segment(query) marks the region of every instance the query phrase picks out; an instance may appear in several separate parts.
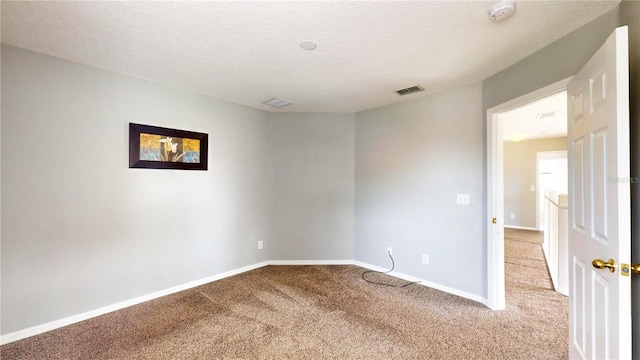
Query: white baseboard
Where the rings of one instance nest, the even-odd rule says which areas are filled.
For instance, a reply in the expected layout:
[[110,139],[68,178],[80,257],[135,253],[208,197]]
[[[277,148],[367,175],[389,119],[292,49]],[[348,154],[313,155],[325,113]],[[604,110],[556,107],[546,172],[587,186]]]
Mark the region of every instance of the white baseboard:
[[353,265],[355,261],[351,260],[273,260],[268,262],[269,265],[279,265],[277,266],[286,265],[293,266],[316,265]]
[[155,292],[139,297],[103,307],[90,311],[28,328],[0,336],[0,345],[6,344],[53,330],[115,311],[168,295],[202,285],[211,282],[239,274],[269,265],[268,261],[250,265],[237,269],[226,272],[190,282],[163,290]]
[[[487,305],[487,300],[479,295],[473,294],[449,287],[436,283],[421,279],[408,275],[400,273],[396,271],[391,272],[386,274],[408,281],[416,282],[420,285],[426,286],[432,288],[457,296],[478,302]],[[353,264],[361,267],[376,271],[380,271],[385,272],[389,270],[380,267],[357,261],[354,261]]]
[[504,228],[516,229],[521,230],[542,231],[534,227],[530,227],[511,225],[504,225]]
[[[371,270],[383,272],[389,270],[380,267],[353,260],[276,260],[262,262],[190,282],[146,295],[107,306],[90,311],[10,333],[0,336],[0,345],[6,344],[50,331],[79,322],[138,304],[215,281],[270,265],[298,265],[355,265]],[[408,281],[417,282],[421,285],[426,286],[487,305],[487,300],[479,296],[397,272],[393,271],[389,275]]]
[[[487,300],[481,296],[456,289],[415,277],[394,271],[386,274],[404,280],[412,282],[418,282],[418,284],[439,290],[457,296],[468,299],[487,305]],[[268,265],[350,265],[354,265],[375,271],[386,272],[388,269],[354,260],[281,260],[279,261],[269,261]]]

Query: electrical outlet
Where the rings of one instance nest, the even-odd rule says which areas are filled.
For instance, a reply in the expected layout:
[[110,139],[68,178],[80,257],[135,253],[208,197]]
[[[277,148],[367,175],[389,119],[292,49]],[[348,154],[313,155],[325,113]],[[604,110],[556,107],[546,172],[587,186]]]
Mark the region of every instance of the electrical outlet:
[[425,254],[423,254],[422,257],[422,262],[423,264],[428,265],[429,263],[429,255]]
[[263,249],[263,241],[258,241],[258,244],[257,245],[259,250],[262,249]]
[[387,251],[389,255],[393,255],[392,252],[392,247],[387,247]]
[[457,194],[457,204],[460,205],[468,205],[470,204],[469,195],[470,194]]
[[511,213],[510,216],[511,219],[515,219],[515,214],[513,213]]

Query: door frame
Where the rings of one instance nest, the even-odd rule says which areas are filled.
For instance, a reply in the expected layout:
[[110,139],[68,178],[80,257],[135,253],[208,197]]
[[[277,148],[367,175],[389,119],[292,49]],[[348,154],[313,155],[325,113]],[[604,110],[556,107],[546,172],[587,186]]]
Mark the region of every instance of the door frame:
[[[487,236],[487,306],[493,310],[504,310],[506,306],[505,297],[504,243],[504,188],[503,165],[503,141],[502,120],[497,117],[500,113],[566,90],[569,81],[574,77],[572,76],[559,81],[491,108],[487,110],[487,213],[488,217]],[[492,218],[496,218],[496,224],[492,223]]]

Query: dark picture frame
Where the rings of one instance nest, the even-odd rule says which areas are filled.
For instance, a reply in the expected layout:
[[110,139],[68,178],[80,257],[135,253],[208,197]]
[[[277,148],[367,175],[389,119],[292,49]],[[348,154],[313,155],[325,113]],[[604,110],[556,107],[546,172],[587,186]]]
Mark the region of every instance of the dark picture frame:
[[175,169],[186,170],[208,170],[208,134],[133,123],[129,123],[129,168]]

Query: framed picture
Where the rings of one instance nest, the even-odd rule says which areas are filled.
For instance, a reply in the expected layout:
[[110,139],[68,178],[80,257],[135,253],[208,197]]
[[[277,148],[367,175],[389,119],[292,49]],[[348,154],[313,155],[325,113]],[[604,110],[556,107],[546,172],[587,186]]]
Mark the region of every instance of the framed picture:
[[129,128],[129,168],[179,169],[188,170],[207,170],[208,158],[208,134],[202,133],[172,129],[160,127],[130,123]]

